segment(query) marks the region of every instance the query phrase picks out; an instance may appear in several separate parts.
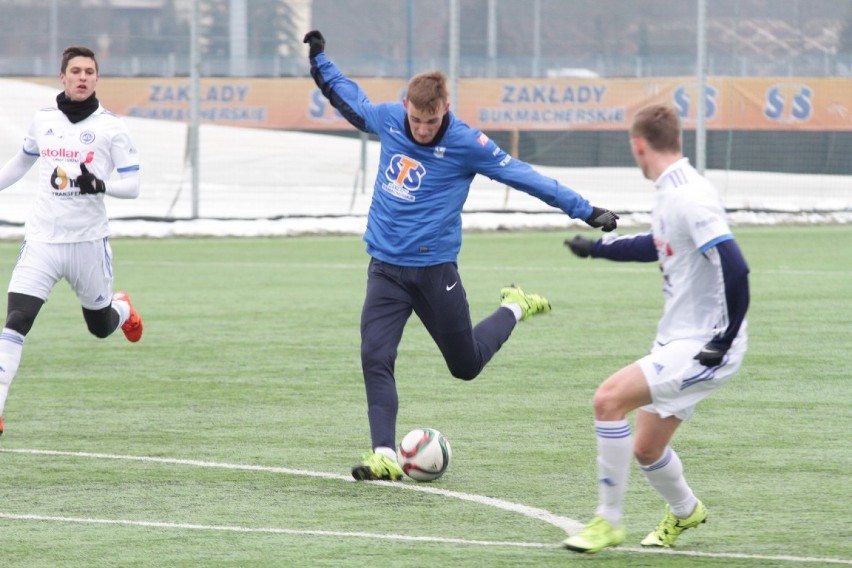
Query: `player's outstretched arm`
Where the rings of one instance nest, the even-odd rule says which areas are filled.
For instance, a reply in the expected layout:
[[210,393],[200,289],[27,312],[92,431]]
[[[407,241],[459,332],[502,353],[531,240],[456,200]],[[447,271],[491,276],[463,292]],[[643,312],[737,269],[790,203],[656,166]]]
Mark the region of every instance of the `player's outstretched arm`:
[[613,234],[604,235],[601,239],[594,240],[579,234],[570,239],[565,239],[564,244],[572,253],[581,258],[603,258],[614,261],[653,262],[658,260],[657,253],[652,234],[650,232],[634,235],[620,236]]
[[581,258],[589,258],[592,254],[592,250],[596,242],[596,241],[578,234],[571,239],[564,239],[564,245],[570,249],[573,254]]
[[326,43],[323,35],[317,29],[307,33],[304,37],[303,42],[309,45],[310,71],[312,77],[323,95],[336,110],[352,125],[359,130],[370,133],[378,132],[382,121],[378,110],[379,105],[372,105],[367,95],[357,83],[345,77],[333,62],[329,60],[324,52]]

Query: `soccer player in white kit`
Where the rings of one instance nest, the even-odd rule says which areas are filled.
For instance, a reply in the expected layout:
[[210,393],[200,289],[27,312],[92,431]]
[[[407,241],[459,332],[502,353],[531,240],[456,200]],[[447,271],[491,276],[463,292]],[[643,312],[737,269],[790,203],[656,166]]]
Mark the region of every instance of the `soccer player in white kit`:
[[[103,196],[131,199],[138,197],[140,186],[138,154],[123,121],[100,106],[95,94],[99,72],[94,53],[86,47],[69,47],[63,53],[59,78],[65,90],[56,97],[57,104],[40,110],[36,113],[20,150],[0,171],[0,191],[21,180],[37,160],[41,159],[36,198],[25,225],[25,236],[8,288],[7,315],[0,337],[0,435],[3,431],[2,417],[10,385],[20,365],[24,340],[55,284],[64,277],[78,297],[88,329],[95,337],[106,338],[120,327],[129,341],[138,342],[143,332],[142,321],[125,292],[113,292],[112,252],[109,243],[109,226]],[[118,179],[109,179],[114,169],[118,172]]]
[[[745,316],[749,302],[748,267],[728,225],[725,211],[717,191],[682,156],[678,114],[673,107],[661,104],[647,107],[637,112],[631,127],[631,151],[644,176],[656,184],[656,199],[652,212],[652,231],[630,236],[606,236],[596,241],[578,235],[565,243],[578,256],[623,261],[658,262],[662,276],[664,310],[650,354],[612,374],[598,387],[593,400],[598,451],[599,501],[595,518],[578,533],[563,541],[564,548],[589,554],[622,543],[627,535],[621,521],[632,453],[650,484],[667,502],[665,514],[658,526],[641,542],[642,546],[670,548],[683,531],[706,521],[707,509],[686,482],[682,462],[669,444],[678,426],[692,415],[698,403],[728,381],[741,366],[747,347]],[[625,416],[635,409],[635,437]]]

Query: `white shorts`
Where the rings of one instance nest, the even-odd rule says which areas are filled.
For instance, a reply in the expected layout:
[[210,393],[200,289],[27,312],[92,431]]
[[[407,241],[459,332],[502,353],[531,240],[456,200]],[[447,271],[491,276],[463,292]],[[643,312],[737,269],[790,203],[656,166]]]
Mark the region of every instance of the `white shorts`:
[[706,367],[693,358],[707,342],[699,340],[686,339],[673,341],[665,345],[655,344],[651,353],[637,361],[643,372],[651,392],[652,403],[643,407],[642,410],[657,414],[663,419],[673,415],[684,421],[690,419],[698,403],[724,384],[735,375],[742,363],[747,349],[747,337],[743,329],[723,360],[722,366],[710,368]]
[[70,243],[49,243],[24,240],[7,291],[33,296],[46,301],[55,284],[62,278],[66,279],[76,294],[82,307],[91,310],[97,310],[109,306],[111,302],[113,286],[112,253],[108,238],[98,240]]

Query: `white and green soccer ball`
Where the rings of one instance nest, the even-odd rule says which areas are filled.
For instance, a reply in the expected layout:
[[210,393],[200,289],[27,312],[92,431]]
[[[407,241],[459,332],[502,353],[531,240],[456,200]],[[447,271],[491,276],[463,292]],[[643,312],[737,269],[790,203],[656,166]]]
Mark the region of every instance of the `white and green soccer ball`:
[[417,428],[405,435],[400,444],[397,453],[397,461],[406,475],[417,481],[432,481],[437,479],[445,473],[450,462],[452,454],[450,445],[446,437],[439,431],[433,428]]

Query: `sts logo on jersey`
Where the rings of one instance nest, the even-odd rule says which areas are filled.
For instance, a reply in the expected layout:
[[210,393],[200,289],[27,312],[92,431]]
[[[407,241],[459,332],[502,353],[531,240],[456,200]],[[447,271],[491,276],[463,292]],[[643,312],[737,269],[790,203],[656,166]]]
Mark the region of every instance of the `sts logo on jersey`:
[[386,180],[382,185],[383,189],[395,196],[408,201],[415,201],[415,196],[411,193],[419,189],[426,171],[422,164],[416,160],[400,154],[396,154],[390,159],[389,164],[384,173]]
[[812,115],[813,107],[811,99],[813,92],[807,85],[794,83],[783,83],[770,86],[766,95],[766,102],[763,109],[764,116],[772,121],[787,124],[808,121]]
[[[698,114],[698,86],[694,84],[678,86],[673,95],[673,101],[683,122],[696,122]],[[718,90],[714,87],[705,84],[705,120],[712,119],[716,114],[718,105],[716,101]]]

